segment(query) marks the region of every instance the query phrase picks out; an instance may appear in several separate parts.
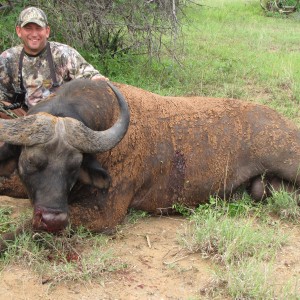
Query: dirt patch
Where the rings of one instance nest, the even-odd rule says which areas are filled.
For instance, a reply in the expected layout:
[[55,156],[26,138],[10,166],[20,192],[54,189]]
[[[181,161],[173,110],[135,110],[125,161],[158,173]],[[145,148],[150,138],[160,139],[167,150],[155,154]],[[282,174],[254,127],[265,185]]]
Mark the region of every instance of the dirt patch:
[[280,291],[282,290],[284,286],[289,286],[290,290],[296,295],[295,299],[299,299],[300,295],[300,230],[299,225],[295,226],[286,225],[284,227],[284,231],[288,236],[288,240],[287,245],[284,246],[278,254],[275,262],[275,266],[274,279],[273,283],[275,287],[275,290]]
[[[200,254],[189,254],[182,249],[178,237],[180,233],[184,232],[187,221],[183,218],[177,217],[152,217],[141,219],[136,223],[123,226],[116,236],[108,243],[107,248],[112,249],[116,260],[127,267],[113,272],[107,272],[100,278],[91,282],[79,283],[73,282],[63,283],[53,286],[48,282],[43,285],[43,279],[28,269],[18,266],[9,266],[1,273],[0,292],[2,299],[67,299],[154,299],[204,299],[203,291],[211,284],[213,266],[210,261],[202,258]],[[290,235],[289,242],[278,255],[275,268],[274,280],[279,292],[284,284],[291,282],[291,288],[300,295],[300,289],[298,283],[300,276],[300,230],[298,226],[285,226],[284,231]],[[7,197],[0,197],[1,203],[12,206],[14,202],[19,211],[21,206],[28,207],[28,201],[11,199]]]

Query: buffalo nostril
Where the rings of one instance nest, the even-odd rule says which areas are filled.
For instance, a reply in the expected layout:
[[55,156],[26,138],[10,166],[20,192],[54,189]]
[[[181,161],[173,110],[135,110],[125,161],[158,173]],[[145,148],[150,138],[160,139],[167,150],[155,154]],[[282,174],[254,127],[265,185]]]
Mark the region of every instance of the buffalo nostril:
[[43,231],[54,232],[58,232],[64,230],[68,224],[68,215],[67,213],[57,212],[50,212],[38,210],[35,210],[33,218],[33,222],[32,222],[34,230]]

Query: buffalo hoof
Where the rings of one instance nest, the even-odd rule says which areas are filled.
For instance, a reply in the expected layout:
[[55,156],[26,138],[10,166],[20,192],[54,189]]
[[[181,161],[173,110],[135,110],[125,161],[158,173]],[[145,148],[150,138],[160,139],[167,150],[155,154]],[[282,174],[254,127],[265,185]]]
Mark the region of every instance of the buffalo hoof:
[[33,225],[33,230],[38,231],[45,231],[55,233],[63,231],[67,226],[68,224],[68,214],[66,213],[55,211],[36,208],[34,211],[33,216],[32,227]]

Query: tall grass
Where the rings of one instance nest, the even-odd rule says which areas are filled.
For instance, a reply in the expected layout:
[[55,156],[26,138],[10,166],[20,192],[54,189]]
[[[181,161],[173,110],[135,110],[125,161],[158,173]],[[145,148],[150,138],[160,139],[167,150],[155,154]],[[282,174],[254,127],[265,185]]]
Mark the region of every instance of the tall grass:
[[[108,70],[106,74],[111,80],[131,84],[164,95],[200,95],[218,97],[233,97],[267,104],[299,123],[300,119],[298,106],[300,102],[300,53],[299,49],[300,31],[300,16],[299,12],[286,16],[278,14],[266,14],[260,6],[259,0],[192,0],[188,9],[184,12],[185,16],[179,45],[184,41],[184,48],[179,48],[175,59],[169,57],[169,53],[162,53],[160,60],[154,59],[149,62],[148,58],[128,54],[108,59]],[[0,39],[1,48],[9,47],[10,43],[16,39],[13,33],[13,29],[19,10],[16,10],[11,16],[1,15],[0,25],[3,35]],[[86,59],[97,67],[100,71],[104,72],[97,53],[82,52]]]
[[258,0],[195,0],[186,13],[186,19],[183,28],[183,35],[185,47],[177,56],[177,61],[163,56],[160,62],[153,60],[151,64],[141,57],[124,56],[111,61],[110,74],[106,74],[113,80],[128,83],[165,95],[201,95],[217,97],[230,97],[265,103],[278,110],[299,123],[300,122],[298,105],[300,101],[300,53],[299,49],[300,31],[300,23],[296,13],[288,17],[274,14],[268,17],[261,8]]
[[281,218],[293,222],[299,222],[300,215],[299,202],[299,195],[296,193],[288,193],[288,192],[284,190],[281,190],[277,191],[273,191],[272,196],[267,199],[268,203],[268,207],[270,212],[275,214]]
[[282,205],[288,195],[285,191],[274,194],[268,206],[254,205],[249,203],[248,198],[244,197],[233,205],[216,198],[212,198],[209,204],[201,205],[191,213],[190,218],[191,222],[187,225],[185,232],[181,235],[180,240],[186,250],[192,253],[200,253],[203,258],[209,259],[215,263],[211,284],[205,290],[205,295],[210,299],[218,299],[222,297],[229,297],[233,299],[299,299],[299,294],[290,287],[296,285],[290,281],[280,286],[273,282],[275,269],[274,264],[279,250],[289,242],[289,238],[281,229],[283,223],[271,221],[269,213],[276,213],[283,219],[290,220],[291,215],[299,214],[300,209],[294,205],[288,205],[285,209],[286,214],[282,214]]

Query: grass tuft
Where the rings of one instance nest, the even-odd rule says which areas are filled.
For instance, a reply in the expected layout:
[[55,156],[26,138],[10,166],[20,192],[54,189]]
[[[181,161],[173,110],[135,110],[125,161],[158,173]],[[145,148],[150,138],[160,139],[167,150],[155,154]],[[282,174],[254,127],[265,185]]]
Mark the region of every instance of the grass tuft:
[[[247,196],[243,196],[241,200],[234,203],[230,203],[223,201],[218,198],[211,198],[209,204],[202,205],[190,215],[190,222],[185,231],[180,237],[180,241],[185,249],[192,253],[200,253],[203,258],[209,259],[215,263],[213,279],[210,285],[205,289],[205,293],[209,298],[220,297],[230,297],[234,299],[274,299],[275,287],[271,279],[274,271],[273,263],[279,250],[288,243],[288,238],[281,229],[282,224],[279,222],[264,222],[270,219],[269,210],[264,208],[263,206],[249,203]],[[289,297],[293,293],[288,293]]]
[[294,222],[299,222],[300,213],[299,200],[299,196],[296,192],[294,193],[290,193],[284,190],[279,190],[281,191],[275,191],[271,194],[273,195],[267,199],[268,203],[268,209],[273,213],[277,215],[282,219]]
[[185,242],[185,246],[191,250],[200,252],[203,257],[209,257],[224,264],[233,263],[237,263],[248,257],[259,256],[263,256],[267,260],[271,258],[273,254],[285,243],[286,237],[280,233],[279,226],[272,227],[262,224],[258,226],[255,218],[248,217],[246,218],[234,218],[225,214],[221,215],[217,212],[213,210],[208,210],[204,213],[195,213],[191,218],[193,229],[189,232],[193,232],[189,238],[189,242]]
[[0,265],[2,269],[9,264],[16,263],[30,268],[42,277],[43,283],[50,283],[54,285],[62,281],[89,281],[95,278],[99,279],[104,274],[124,267],[114,261],[113,251],[105,249],[109,239],[106,235],[95,235],[82,227],[74,231],[70,227],[62,233],[55,235],[47,233],[36,233],[29,231],[24,232],[17,237],[15,241],[10,242],[7,249],[0,258]]

